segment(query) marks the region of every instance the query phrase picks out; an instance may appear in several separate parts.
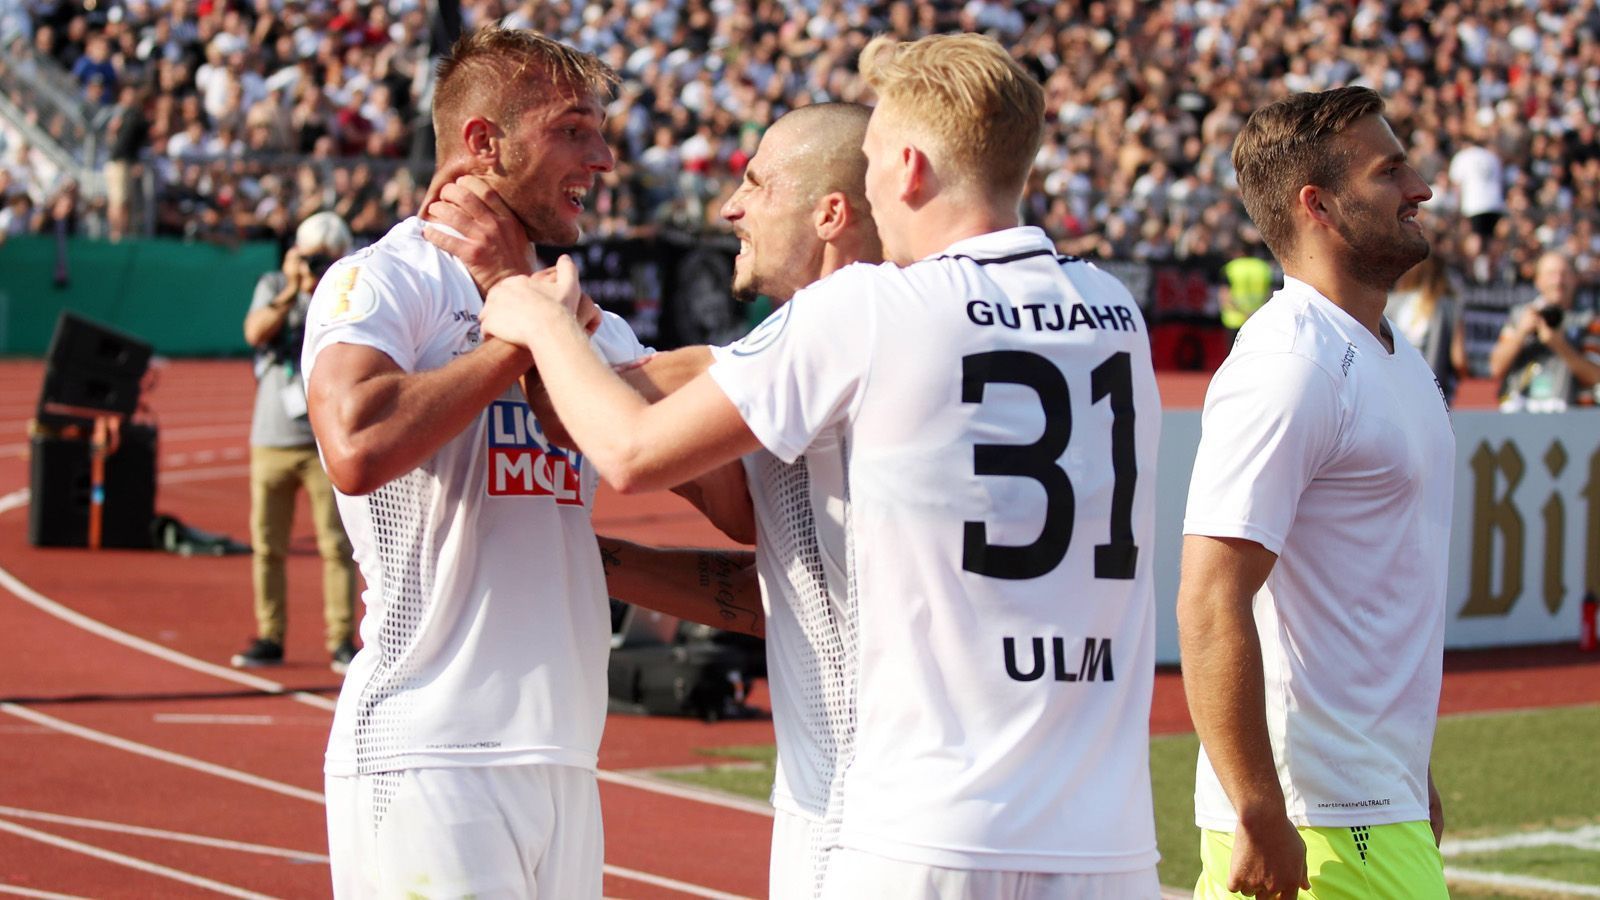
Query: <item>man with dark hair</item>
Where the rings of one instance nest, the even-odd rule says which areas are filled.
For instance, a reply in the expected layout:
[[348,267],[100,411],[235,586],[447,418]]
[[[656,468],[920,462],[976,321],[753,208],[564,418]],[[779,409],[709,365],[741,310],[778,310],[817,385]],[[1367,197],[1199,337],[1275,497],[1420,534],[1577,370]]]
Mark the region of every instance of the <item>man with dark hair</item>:
[[1438,843],[1444,821],[1428,767],[1440,688],[1454,440],[1442,393],[1427,362],[1383,317],[1388,290],[1430,250],[1415,220],[1419,204],[1432,197],[1382,115],[1383,100],[1367,88],[1351,87],[1292,96],[1256,111],[1237,137],[1233,157],[1246,207],[1285,272],[1285,285],[1244,326],[1208,391],[1188,502],[1178,613],[1185,688],[1201,744],[1195,818],[1204,831],[1198,897],[1292,898],[1304,887],[1321,897],[1446,898]]
[[[326,758],[330,853],[336,897],[457,896],[600,897],[602,878],[600,807],[594,772],[605,707],[610,611],[590,517],[598,476],[583,457],[549,445],[517,384],[533,362],[524,348],[480,335],[481,293],[506,274],[531,272],[532,241],[567,245],[577,240],[584,196],[614,159],[599,130],[612,73],[596,59],[536,33],[486,29],[463,38],[441,66],[434,110],[440,161],[432,190],[449,198],[457,173],[472,173],[494,187],[493,212],[514,225],[502,232],[504,268],[478,273],[424,239],[424,232],[449,226],[411,217],[372,246],[336,264],[318,286],[307,324],[303,361],[312,425],[368,588],[362,640],[341,694]],[[589,307],[590,349],[611,363],[626,362],[646,352],[621,320]]]

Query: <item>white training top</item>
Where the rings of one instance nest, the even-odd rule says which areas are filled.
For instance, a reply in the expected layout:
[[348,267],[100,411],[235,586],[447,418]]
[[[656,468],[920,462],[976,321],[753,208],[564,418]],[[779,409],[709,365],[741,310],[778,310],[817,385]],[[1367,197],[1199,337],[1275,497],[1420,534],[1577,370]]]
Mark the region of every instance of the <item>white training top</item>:
[[712,366],[711,373],[765,447],[784,462],[796,459],[832,428],[840,428],[849,609],[856,615],[855,720],[840,727],[854,742],[842,749],[827,812],[842,846],[903,860],[953,868],[1061,872],[1114,872],[1145,868],[1157,860],[1147,761],[1148,716],[1153,676],[1153,491],[1160,408],[1141,312],[1119,281],[1085,262],[1057,257],[1042,230],[1019,227],[968,239],[910,267],[853,265],[802,291]]
[[[1299,826],[1371,825],[1428,820],[1427,777],[1441,678],[1448,544],[1454,472],[1454,437],[1440,388],[1422,355],[1397,334],[1393,355],[1368,330],[1310,286],[1293,278],[1246,323],[1208,390],[1184,526],[1184,533],[1253,540],[1279,556],[1253,606],[1265,673],[1266,720],[1289,816]],[[1232,831],[1237,819],[1201,748],[1195,819],[1205,829]]]
[[[514,385],[424,464],[365,496],[337,495],[338,506],[366,584],[362,650],[351,664],[339,699],[324,769],[330,775],[364,774],[416,767],[550,763],[593,768],[605,715],[609,617],[604,578],[589,512],[599,478],[582,457],[547,445],[519,387]],[[478,346],[481,298],[463,263],[424,240],[421,221],[411,217],[374,245],[341,261],[323,278],[313,300],[302,360],[309,381],[319,352],[337,342],[381,350],[408,374],[441,367]],[[607,314],[592,343],[607,362],[623,362],[646,353],[621,319]]]
[[[766,620],[765,647],[777,750],[777,766],[771,798],[774,808],[815,820],[823,820],[841,749],[847,747],[853,729],[856,654],[854,610],[848,590],[844,515],[845,465],[841,428],[836,425],[821,432],[798,458],[788,464],[762,449],[743,458],[757,528],[756,561]],[[730,348],[712,347],[714,360],[729,358]]]

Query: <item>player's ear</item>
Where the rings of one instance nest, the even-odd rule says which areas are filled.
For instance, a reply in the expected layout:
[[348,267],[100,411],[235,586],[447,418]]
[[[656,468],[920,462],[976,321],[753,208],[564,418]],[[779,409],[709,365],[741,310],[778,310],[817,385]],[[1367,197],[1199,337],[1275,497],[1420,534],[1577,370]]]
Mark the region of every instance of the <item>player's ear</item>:
[[902,146],[898,158],[900,165],[900,199],[912,206],[918,206],[926,199],[925,192],[934,184],[931,160],[924,152],[914,145],[908,144]]
[[836,191],[825,195],[817,201],[813,208],[812,215],[814,231],[819,239],[824,242],[833,242],[849,227],[854,214],[844,194]]
[[467,118],[462,125],[462,139],[467,151],[475,162],[485,169],[493,169],[498,167],[502,144],[503,133],[495,123],[481,116]]
[[1301,187],[1296,199],[1301,212],[1317,224],[1333,227],[1332,193],[1318,186],[1308,184]]

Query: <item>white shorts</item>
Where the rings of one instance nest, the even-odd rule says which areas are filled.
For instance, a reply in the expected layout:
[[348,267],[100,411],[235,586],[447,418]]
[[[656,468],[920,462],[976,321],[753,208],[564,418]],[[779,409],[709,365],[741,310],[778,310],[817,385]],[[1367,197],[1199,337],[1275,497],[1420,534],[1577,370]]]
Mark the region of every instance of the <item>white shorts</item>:
[[599,898],[602,892],[603,844],[599,795],[593,771],[558,764],[414,769],[374,775],[324,778],[334,898],[340,900],[403,897],[544,898],[548,900]]
[[868,897],[890,900],[1159,900],[1161,887],[1155,866],[1137,872],[1084,874],[1036,873],[990,870],[959,870],[901,861],[848,849],[835,849],[830,856],[822,896],[823,900],[857,900]]
[[820,885],[827,853],[822,844],[822,820],[778,808],[774,813],[774,821],[770,859],[769,892],[770,900],[814,900]]

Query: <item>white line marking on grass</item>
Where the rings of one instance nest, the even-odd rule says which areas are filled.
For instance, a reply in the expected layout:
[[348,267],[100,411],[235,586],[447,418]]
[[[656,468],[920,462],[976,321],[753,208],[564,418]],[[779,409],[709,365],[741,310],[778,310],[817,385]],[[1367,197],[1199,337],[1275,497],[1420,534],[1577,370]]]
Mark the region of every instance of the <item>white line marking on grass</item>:
[[123,866],[153,874],[229,896],[251,900],[274,900],[270,895],[261,894],[102,848],[53,835],[0,819],[0,831],[6,831],[16,835]]
[[711,900],[752,900],[741,895],[731,894],[668,878],[608,864],[604,866],[604,873],[617,877],[666,888],[693,896],[707,898]]
[[270,715],[179,714],[174,713],[163,713],[152,716],[154,722],[164,724],[205,724],[265,726],[274,724],[275,718]]
[[668,783],[655,779],[605,770],[597,770],[597,777],[599,781],[746,812],[771,818],[775,815],[770,805],[726,795],[705,789]]
[[1441,846],[1441,852],[1445,857],[1473,853],[1490,853],[1516,848],[1539,846],[1568,846],[1588,850],[1600,849],[1600,825],[1589,825],[1570,830],[1550,830],[1537,832],[1517,833],[1478,839],[1446,839]]
[[62,894],[10,885],[0,884],[0,895],[10,895],[34,898],[41,898],[41,900],[90,900],[92,899],[74,895]]
[[330,860],[327,855],[222,839],[114,822],[61,815],[40,811],[0,806],[0,817],[38,821],[96,830],[101,830],[235,851],[282,858],[305,863],[326,863]]
[[1600,887],[1563,882],[1529,876],[1522,876],[1493,872],[1470,870],[1447,866],[1444,871],[1447,881],[1468,884],[1474,884],[1523,890],[1540,891],[1568,897],[1600,897]]
[[0,703],[0,711],[66,733],[100,744],[288,796],[320,804],[324,801],[323,794],[316,792],[132,741],[49,716],[16,704]]

